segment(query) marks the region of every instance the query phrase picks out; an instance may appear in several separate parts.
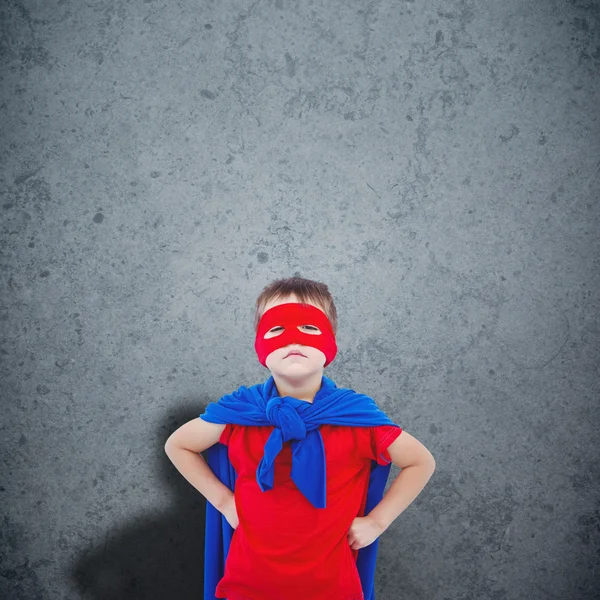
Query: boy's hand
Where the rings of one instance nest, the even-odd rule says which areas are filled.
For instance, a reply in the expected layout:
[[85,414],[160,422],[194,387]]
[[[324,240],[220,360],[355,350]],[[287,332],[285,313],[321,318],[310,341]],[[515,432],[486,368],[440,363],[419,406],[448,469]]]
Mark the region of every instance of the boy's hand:
[[381,534],[384,530],[373,518],[368,515],[364,517],[356,517],[353,521],[348,532],[348,542],[352,550],[357,550],[367,546],[374,542]]

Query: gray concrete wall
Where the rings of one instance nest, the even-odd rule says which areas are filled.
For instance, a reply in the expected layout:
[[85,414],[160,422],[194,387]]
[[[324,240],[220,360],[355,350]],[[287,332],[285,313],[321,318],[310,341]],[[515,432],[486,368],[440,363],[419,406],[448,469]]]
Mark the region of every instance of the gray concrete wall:
[[269,377],[254,355],[252,322],[255,297],[273,279],[297,274],[327,283],[335,298],[340,320],[338,357],[325,373],[339,384],[373,396],[393,419],[432,450],[438,469],[423,492],[381,537],[376,586],[378,600],[564,600],[597,598],[600,525],[598,502],[599,346],[600,4],[592,0],[374,1],[58,1],[6,0],[0,4],[2,253],[2,444],[0,597],[8,599],[201,599],[204,499],[175,470],[162,449],[168,434],[226,393]]

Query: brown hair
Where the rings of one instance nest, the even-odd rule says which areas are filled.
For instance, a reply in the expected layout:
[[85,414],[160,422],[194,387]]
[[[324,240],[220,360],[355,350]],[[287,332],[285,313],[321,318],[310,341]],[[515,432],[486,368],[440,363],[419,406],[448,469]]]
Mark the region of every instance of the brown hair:
[[295,294],[300,302],[312,302],[319,305],[323,309],[331,324],[335,336],[337,331],[337,311],[332,297],[326,284],[307,279],[300,277],[292,277],[273,281],[264,288],[256,300],[256,308],[254,322],[254,330],[257,331],[259,321],[263,314],[265,306],[272,300],[283,299],[291,294]]

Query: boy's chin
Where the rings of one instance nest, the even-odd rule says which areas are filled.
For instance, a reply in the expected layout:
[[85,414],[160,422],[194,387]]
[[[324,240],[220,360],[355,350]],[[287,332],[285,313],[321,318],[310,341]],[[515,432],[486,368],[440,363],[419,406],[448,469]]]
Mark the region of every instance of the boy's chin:
[[289,368],[290,367],[280,368],[271,371],[272,374],[293,378],[298,378],[298,379],[311,377],[312,376],[319,372],[322,373],[325,367],[319,367],[314,365],[310,367],[299,368],[295,367]]

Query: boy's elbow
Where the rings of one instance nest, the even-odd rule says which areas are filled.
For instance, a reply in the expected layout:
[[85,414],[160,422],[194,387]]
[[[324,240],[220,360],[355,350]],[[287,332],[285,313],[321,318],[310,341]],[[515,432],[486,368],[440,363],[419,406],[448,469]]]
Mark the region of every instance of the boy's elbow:
[[173,436],[170,436],[166,441],[164,445],[164,450],[167,455],[169,455],[172,450],[177,447],[175,440],[174,440]]
[[431,469],[432,473],[436,468],[436,462],[434,457],[431,452],[427,449],[425,449],[424,458],[423,456],[422,464],[424,464]]

